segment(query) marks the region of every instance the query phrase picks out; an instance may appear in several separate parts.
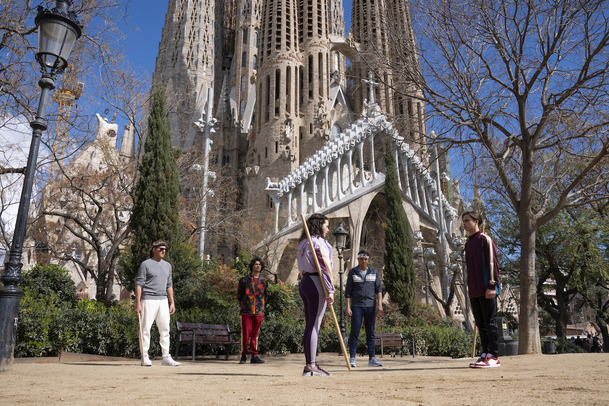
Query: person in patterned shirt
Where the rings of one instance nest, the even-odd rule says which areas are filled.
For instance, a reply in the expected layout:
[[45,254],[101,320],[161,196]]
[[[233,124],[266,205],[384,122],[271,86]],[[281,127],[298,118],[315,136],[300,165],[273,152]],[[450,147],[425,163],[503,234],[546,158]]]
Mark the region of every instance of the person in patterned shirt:
[[242,340],[242,355],[239,363],[244,365],[247,361],[248,344],[252,364],[260,364],[266,362],[258,357],[258,335],[262,322],[264,314],[264,307],[267,299],[268,291],[268,281],[260,274],[264,268],[264,264],[260,258],[256,257],[250,262],[249,267],[250,273],[239,280],[237,298],[240,304]]

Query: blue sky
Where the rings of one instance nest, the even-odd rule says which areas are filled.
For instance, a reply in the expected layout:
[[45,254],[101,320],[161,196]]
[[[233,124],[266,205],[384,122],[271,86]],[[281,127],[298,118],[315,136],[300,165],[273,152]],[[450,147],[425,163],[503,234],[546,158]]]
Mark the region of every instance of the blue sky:
[[130,26],[126,29],[127,35],[127,44],[126,48],[127,58],[133,68],[143,68],[151,74],[154,68],[155,61],[157,54],[166,12],[167,12],[168,0],[132,0],[129,4],[128,12],[129,16],[128,19]]
[[[132,0],[129,2],[128,15],[128,19],[130,27],[126,29],[128,35],[126,48],[127,58],[133,68],[142,68],[146,70],[151,74],[153,70],[166,14],[169,0]],[[343,0],[343,4],[345,11],[346,26],[350,26],[351,6],[352,0]]]

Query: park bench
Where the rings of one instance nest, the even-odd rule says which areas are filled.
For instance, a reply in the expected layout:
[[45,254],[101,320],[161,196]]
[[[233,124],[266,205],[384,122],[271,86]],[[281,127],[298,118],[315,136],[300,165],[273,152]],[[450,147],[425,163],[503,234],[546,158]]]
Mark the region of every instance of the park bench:
[[[197,344],[210,344],[225,348],[226,360],[230,352],[228,347],[236,345],[240,345],[240,341],[232,341],[231,333],[228,325],[205,324],[199,323],[190,323],[176,322],[176,334],[177,336],[175,356],[178,356],[180,345],[183,343],[188,343],[192,345],[192,360],[195,361],[195,352]],[[219,347],[215,357],[219,358],[220,349]]]
[[[381,357],[383,357],[385,347],[392,348],[399,348],[401,356],[405,355],[405,349],[410,346],[410,342],[400,333],[376,333],[375,336],[375,346],[380,346],[381,350]],[[415,355],[415,342],[413,337],[412,339],[412,352],[413,358]]]

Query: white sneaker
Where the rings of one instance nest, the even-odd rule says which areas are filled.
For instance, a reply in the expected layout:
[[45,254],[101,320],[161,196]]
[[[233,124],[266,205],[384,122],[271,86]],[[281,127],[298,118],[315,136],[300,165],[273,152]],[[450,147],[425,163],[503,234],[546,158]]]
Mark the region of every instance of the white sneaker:
[[492,357],[487,357],[484,364],[480,366],[477,367],[479,368],[492,368],[499,367],[501,366],[500,362],[497,357],[491,356]]
[[485,365],[486,361],[487,354],[486,353],[482,353],[480,357],[477,361],[474,362],[469,364],[469,367],[472,368],[478,368],[484,365]]
[[356,364],[355,357],[351,357],[350,360],[350,366],[354,368],[356,367]]
[[142,361],[141,362],[141,366],[152,366],[152,364],[150,359],[148,355],[149,354],[144,354],[144,357]]
[[169,355],[165,356],[164,355],[161,365],[164,366],[178,366],[181,364],[178,362],[173,360],[171,356]]
[[382,365],[383,364],[376,359],[374,357],[369,360],[368,367],[381,367]]

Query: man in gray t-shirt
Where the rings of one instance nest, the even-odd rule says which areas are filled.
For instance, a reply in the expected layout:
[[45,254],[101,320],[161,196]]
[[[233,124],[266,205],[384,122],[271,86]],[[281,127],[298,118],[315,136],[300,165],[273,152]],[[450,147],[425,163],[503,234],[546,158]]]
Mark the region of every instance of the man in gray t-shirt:
[[152,366],[148,352],[150,344],[150,332],[152,323],[156,321],[160,336],[160,343],[163,358],[161,366],[177,366],[181,364],[173,360],[169,352],[170,340],[169,336],[170,326],[170,315],[175,312],[172,281],[172,265],[164,260],[167,249],[166,243],[162,241],[153,242],[151,257],[141,263],[136,280],[135,294],[136,298],[136,313],[141,314],[142,342],[142,349],[143,355],[142,366]]

